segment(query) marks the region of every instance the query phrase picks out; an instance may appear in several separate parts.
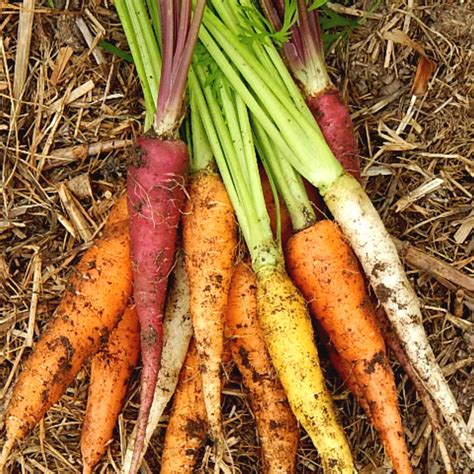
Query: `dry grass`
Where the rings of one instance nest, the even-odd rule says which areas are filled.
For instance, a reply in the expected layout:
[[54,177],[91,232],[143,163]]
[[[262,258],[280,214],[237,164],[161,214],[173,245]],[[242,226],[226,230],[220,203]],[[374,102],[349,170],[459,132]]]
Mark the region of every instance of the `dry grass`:
[[[143,114],[139,85],[131,65],[107,53],[97,54],[96,44],[103,34],[126,50],[125,41],[110,1],[69,2],[69,11],[50,10],[44,2],[36,2],[30,48],[25,33],[19,40],[20,4],[0,4],[0,139],[2,204],[0,218],[0,409],[4,409],[13,383],[28,353],[53,313],[73,266],[101,225],[116,196],[124,190],[125,154],[123,150],[140,130]],[[424,306],[425,326],[440,362],[449,373],[449,382],[471,426],[474,422],[472,407],[473,389],[470,354],[473,344],[473,213],[472,118],[469,107],[473,73],[468,45],[473,32],[474,19],[467,2],[425,1],[424,5],[409,0],[386,2],[352,35],[347,45],[338,45],[330,59],[332,71],[352,108],[360,138],[362,159],[368,191],[393,235],[444,263],[433,275],[433,264],[422,255],[405,254],[414,267],[409,272]],[[86,367],[29,438],[13,453],[8,472],[80,472],[79,436],[85,405],[89,371]],[[260,472],[257,442],[251,413],[237,374],[232,371],[225,393],[226,430],[236,473]],[[410,447],[421,473],[443,472],[442,463],[424,411],[403,372],[396,371],[402,412]],[[378,439],[362,413],[328,368],[327,373],[359,466],[367,472],[385,472],[386,461]],[[127,434],[131,431],[137,411],[138,371],[114,440],[98,472],[119,472]],[[437,66],[426,93],[414,99],[410,91],[419,56],[410,47],[393,43],[385,33],[398,29],[420,44]],[[302,438],[299,454],[299,472],[320,472],[316,453],[307,437]],[[158,472],[163,430],[155,437],[147,456],[148,472]],[[465,457],[446,439],[456,473],[469,472]],[[204,450],[201,467],[212,466],[211,449]],[[28,10],[21,20],[28,26]],[[357,7],[364,11],[365,2],[357,2]],[[84,24],[91,34],[84,39]],[[462,270],[463,278],[453,269]]]

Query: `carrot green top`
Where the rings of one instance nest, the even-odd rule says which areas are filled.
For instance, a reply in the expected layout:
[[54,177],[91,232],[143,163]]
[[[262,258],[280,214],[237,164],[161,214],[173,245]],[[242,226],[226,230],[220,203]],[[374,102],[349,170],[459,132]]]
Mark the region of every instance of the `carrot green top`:
[[289,68],[296,79],[308,95],[312,96],[331,87],[332,83],[327,72],[324,57],[324,51],[319,22],[315,5],[309,5],[308,0],[261,0],[262,6],[274,30],[281,30],[284,26],[286,19],[294,16],[294,11],[297,11],[297,20],[290,26],[291,36],[282,45],[282,52]]
[[192,104],[199,114],[217,164],[237,216],[241,230],[250,252],[254,270],[258,271],[262,266],[279,264],[282,259],[281,252],[273,237],[262,191],[255,149],[248,111],[243,101],[233,90],[225,77],[218,74],[208,81],[210,60],[205,67],[201,61],[195,61],[190,72],[189,82]]
[[270,139],[296,170],[324,193],[343,173],[343,169],[331,151],[314,119],[310,113],[297,87],[280,57],[272,41],[271,33],[264,34],[266,26],[261,14],[251,0],[210,0],[210,7],[205,12],[200,33],[200,39],[223,73],[239,97],[243,100],[255,119],[263,128]]
[[[152,27],[147,7],[143,0],[115,0],[115,5],[129,45],[142,88],[145,104],[146,112],[144,128],[148,130],[152,124],[156,110],[156,105],[161,73],[161,55],[158,42],[157,37]],[[157,15],[156,4],[153,0],[147,0],[148,6],[152,8],[155,16]],[[156,23],[153,20],[153,27]]]

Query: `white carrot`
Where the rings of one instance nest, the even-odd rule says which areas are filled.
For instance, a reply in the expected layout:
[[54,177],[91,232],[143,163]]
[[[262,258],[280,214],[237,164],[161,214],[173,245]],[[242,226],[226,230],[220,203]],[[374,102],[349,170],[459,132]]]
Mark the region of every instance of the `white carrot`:
[[[144,445],[139,461],[140,465],[151,438],[160,420],[164,410],[175,391],[180,371],[184,362],[192,334],[192,326],[189,311],[189,294],[187,278],[182,254],[178,252],[170,289],[168,295],[163,326],[164,341],[161,364],[145,436]],[[131,467],[137,429],[135,428],[132,433],[126,451],[122,469],[123,473],[128,473]]]

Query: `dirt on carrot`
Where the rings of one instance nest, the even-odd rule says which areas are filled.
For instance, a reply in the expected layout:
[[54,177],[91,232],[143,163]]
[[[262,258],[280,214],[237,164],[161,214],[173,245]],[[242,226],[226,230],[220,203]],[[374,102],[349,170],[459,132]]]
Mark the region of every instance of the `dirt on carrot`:
[[134,306],[129,306],[125,311],[118,325],[112,332],[106,345],[92,359],[90,380],[87,406],[81,433],[81,448],[83,463],[83,474],[91,473],[105,452],[107,445],[113,436],[113,430],[124,403],[130,377],[136,365],[139,355],[139,332],[138,317]]
[[312,226],[294,235],[290,240],[288,246],[288,264],[289,272],[309,303],[313,314],[327,333],[337,352],[346,363],[339,367],[347,372],[347,364],[368,406],[371,420],[378,431],[396,472],[403,473],[412,472],[399,410],[397,394],[393,374],[388,361],[384,343],[358,262],[338,226],[333,221],[318,221]]
[[0,465],[4,462],[15,441],[23,439],[32,428],[38,423],[45,413],[61,396],[68,385],[72,382],[85,360],[96,352],[120,319],[132,293],[132,282],[126,201],[124,196],[118,202],[109,217],[102,236],[96,240],[85,253],[75,269],[53,319],[36,345],[17,381],[9,404],[5,413],[6,441],[3,450]]
[[296,420],[288,404],[286,395],[279,381],[267,350],[263,334],[257,318],[257,283],[255,275],[249,266],[241,262],[235,267],[229,294],[229,301],[226,314],[226,322],[225,333],[234,360],[243,378],[245,385],[249,391],[252,408],[255,416],[261,447],[264,473],[295,473],[297,444],[299,439],[299,431]]

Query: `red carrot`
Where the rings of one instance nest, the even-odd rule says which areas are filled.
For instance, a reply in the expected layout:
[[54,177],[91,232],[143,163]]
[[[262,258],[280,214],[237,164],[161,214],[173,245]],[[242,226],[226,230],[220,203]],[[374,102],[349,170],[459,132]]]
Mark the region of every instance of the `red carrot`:
[[[137,435],[130,473],[137,472],[144,444],[145,433],[160,365],[162,345],[162,320],[168,277],[173,265],[178,225],[184,206],[185,175],[188,164],[188,156],[186,144],[178,139],[179,128],[184,112],[183,103],[187,74],[195,44],[206,0],[198,1],[191,21],[192,0],[182,0],[178,9],[173,0],[159,0],[162,40],[163,62],[154,127],[155,136],[142,136],[138,141],[136,157],[129,169],[127,185],[130,220],[130,231],[134,277],[134,296],[140,323],[142,360],[143,364]],[[175,31],[176,24],[180,30]]]
[[130,220],[129,224],[134,275],[134,297],[139,318],[140,326],[142,359],[143,363],[139,420],[139,430],[145,432],[160,363],[162,344],[162,323],[168,276],[173,265],[177,229],[182,209],[184,208],[184,176],[187,164],[187,148],[182,142],[162,141],[153,138],[141,137],[138,141],[138,146],[141,153],[138,164],[129,168],[127,185]]
[[[360,181],[361,177],[357,141],[349,111],[347,105],[343,102],[338,89],[334,86],[327,72],[319,22],[316,8],[309,10],[306,0],[297,0],[298,21],[291,27],[291,39],[283,44],[282,51],[289,69],[304,93],[306,102],[321,130],[327,143],[335,156],[347,171]],[[279,31],[282,27],[282,20],[285,14],[285,5],[283,0],[261,0],[264,10],[274,29]]]

